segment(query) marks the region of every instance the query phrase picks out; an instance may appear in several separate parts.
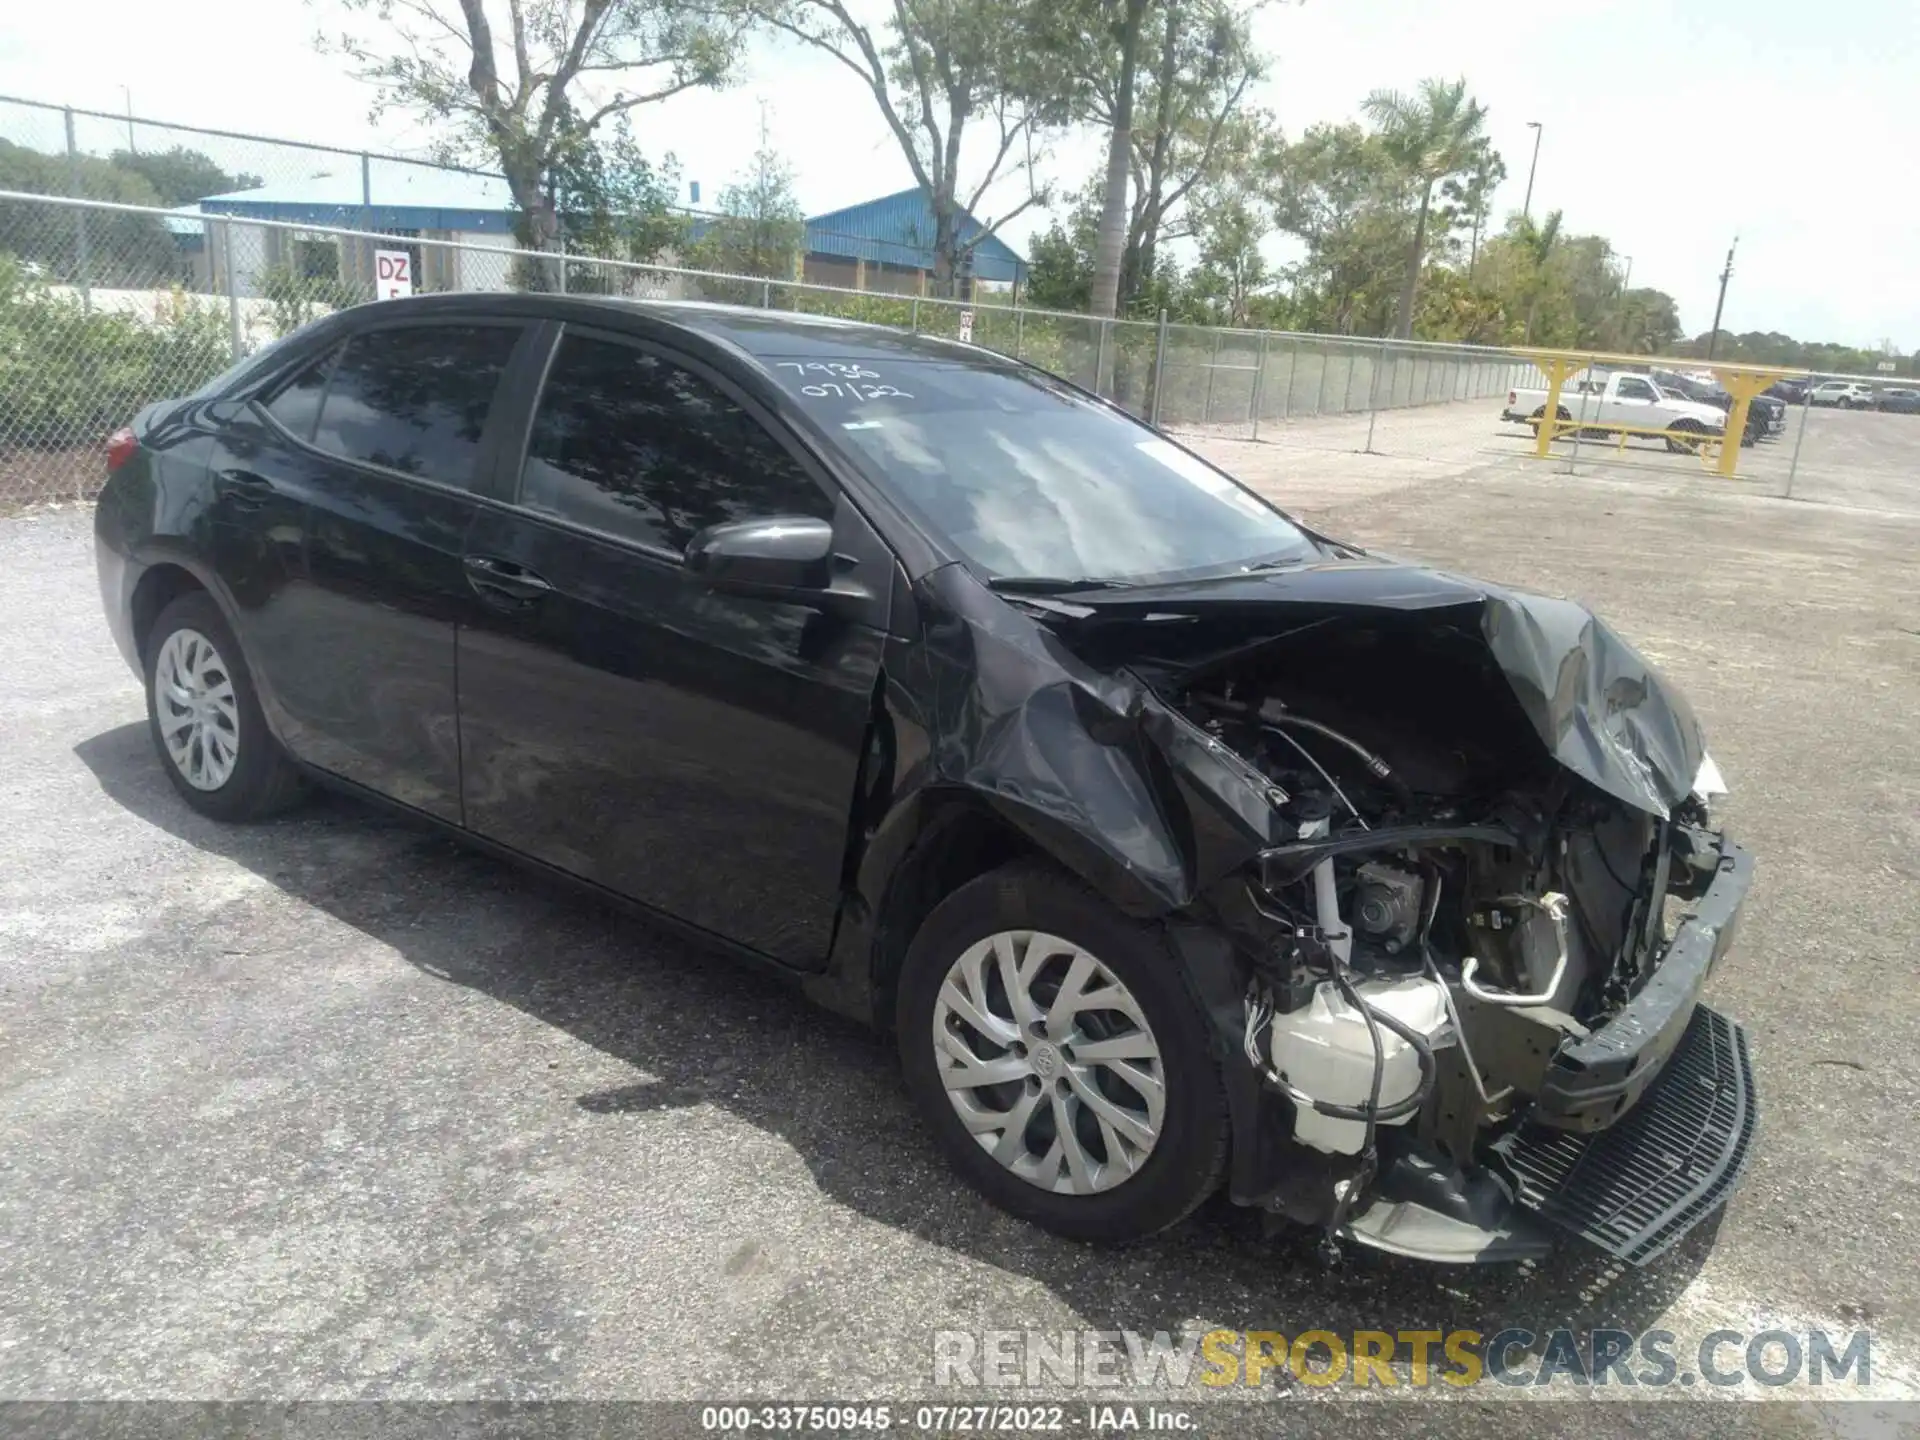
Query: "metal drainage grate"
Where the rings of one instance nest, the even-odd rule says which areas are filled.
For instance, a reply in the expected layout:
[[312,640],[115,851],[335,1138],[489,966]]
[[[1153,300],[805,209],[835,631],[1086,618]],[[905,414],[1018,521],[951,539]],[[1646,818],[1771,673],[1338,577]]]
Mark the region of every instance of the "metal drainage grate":
[[1521,1180],[1520,1203],[1619,1258],[1639,1266],[1661,1253],[1725,1201],[1747,1162],[1758,1119],[1745,1031],[1738,1024],[1700,1004],[1662,1073],[1634,1108],[1608,1129],[1590,1135],[1530,1126],[1498,1143]]

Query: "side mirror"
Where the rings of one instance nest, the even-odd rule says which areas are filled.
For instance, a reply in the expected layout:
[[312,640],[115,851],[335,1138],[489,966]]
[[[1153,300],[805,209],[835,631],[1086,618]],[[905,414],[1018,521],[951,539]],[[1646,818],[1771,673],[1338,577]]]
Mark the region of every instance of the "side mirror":
[[803,600],[830,587],[833,576],[833,529],[828,521],[806,516],[776,516],[713,525],[694,534],[684,550],[687,573],[719,592],[762,598]]

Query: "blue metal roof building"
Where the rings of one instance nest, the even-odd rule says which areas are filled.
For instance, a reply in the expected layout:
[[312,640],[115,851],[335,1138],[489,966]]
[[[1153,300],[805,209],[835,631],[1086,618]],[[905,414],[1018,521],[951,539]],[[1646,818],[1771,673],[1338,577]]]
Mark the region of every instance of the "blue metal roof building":
[[[198,212],[324,228],[348,228],[473,238],[493,236],[510,244],[516,210],[503,177],[372,158],[363,166],[344,159],[301,178],[198,200]],[[807,219],[804,278],[820,283],[903,293],[923,289],[933,270],[935,224],[929,196],[917,187]],[[970,255],[973,281],[1025,286],[1027,262],[998,237],[984,234],[979,220],[962,210],[956,220],[962,241],[979,238]]]
[[[924,190],[916,187],[812,218],[806,221],[808,257],[830,257],[907,270],[930,272],[934,267],[935,222],[930,199]],[[972,272],[975,280],[1025,285],[1026,261],[995,235],[987,235],[972,250]],[[970,214],[962,210],[956,220],[960,239],[964,241],[981,235],[984,227]]]

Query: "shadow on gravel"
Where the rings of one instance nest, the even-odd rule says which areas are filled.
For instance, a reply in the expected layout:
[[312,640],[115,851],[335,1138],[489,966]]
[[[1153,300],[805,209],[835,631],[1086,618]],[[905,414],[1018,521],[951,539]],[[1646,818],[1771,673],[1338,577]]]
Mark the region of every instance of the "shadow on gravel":
[[[1218,1200],[1166,1235],[1119,1253],[1079,1246],[1011,1220],[956,1182],[919,1127],[886,1041],[810,1005],[782,981],[701,951],[614,908],[352,801],[320,794],[288,818],[257,826],[222,826],[193,814],[165,783],[143,724],[90,737],[74,750],[115,803],[193,846],[226,858],[396,951],[425,972],[512,1006],[655,1077],[648,1082],[576,1097],[575,1105],[616,1127],[635,1114],[711,1103],[780,1138],[807,1164],[822,1193],[862,1215],[1048,1287],[1092,1328],[1177,1331],[1214,1325],[1283,1331],[1436,1330],[1651,1328],[1705,1263],[1715,1226],[1708,1223],[1648,1268],[1635,1271],[1571,1241],[1538,1266],[1436,1267],[1353,1250],[1338,1270],[1322,1269],[1304,1231],[1265,1236],[1259,1217]],[[975,1297],[955,1295],[950,1324],[985,1327],[1018,1322],[974,1309]]]

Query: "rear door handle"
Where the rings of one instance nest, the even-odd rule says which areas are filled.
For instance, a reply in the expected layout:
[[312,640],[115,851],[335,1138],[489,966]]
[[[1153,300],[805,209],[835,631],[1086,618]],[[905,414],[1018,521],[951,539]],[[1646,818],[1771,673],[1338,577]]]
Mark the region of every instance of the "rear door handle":
[[235,469],[225,469],[216,473],[213,487],[217,495],[228,501],[235,509],[252,510],[259,508],[276,494],[276,487],[272,481],[254,472]]
[[506,603],[517,606],[536,600],[552,591],[552,585],[536,573],[511,561],[483,555],[468,555],[463,558],[463,564],[469,583],[482,598],[494,604]]

